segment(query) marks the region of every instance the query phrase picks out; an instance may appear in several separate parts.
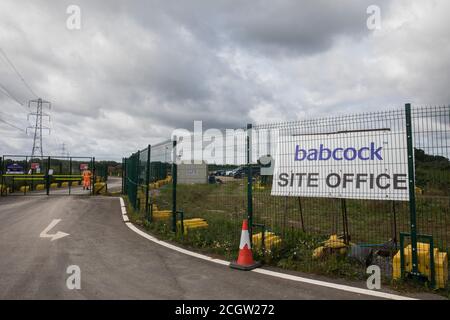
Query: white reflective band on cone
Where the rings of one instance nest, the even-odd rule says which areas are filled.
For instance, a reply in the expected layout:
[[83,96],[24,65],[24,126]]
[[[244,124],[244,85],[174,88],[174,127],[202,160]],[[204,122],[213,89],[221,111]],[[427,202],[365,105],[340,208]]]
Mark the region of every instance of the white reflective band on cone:
[[246,244],[248,249],[251,249],[251,246],[249,236],[248,230],[242,230],[240,241],[240,245],[239,248],[242,249],[243,249]]

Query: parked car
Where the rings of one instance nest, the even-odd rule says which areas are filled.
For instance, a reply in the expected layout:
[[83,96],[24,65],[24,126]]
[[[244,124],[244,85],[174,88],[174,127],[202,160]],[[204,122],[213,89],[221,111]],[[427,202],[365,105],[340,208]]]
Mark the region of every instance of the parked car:
[[215,173],[216,176],[225,176],[226,174],[226,170],[217,170]]
[[[246,167],[240,167],[235,170],[232,175],[235,178],[241,178],[245,176],[247,176],[248,171],[248,167],[244,166]],[[253,166],[252,169],[252,176],[259,176],[261,171],[259,166]]]
[[226,176],[232,176],[232,174],[234,170],[230,170],[226,171]]

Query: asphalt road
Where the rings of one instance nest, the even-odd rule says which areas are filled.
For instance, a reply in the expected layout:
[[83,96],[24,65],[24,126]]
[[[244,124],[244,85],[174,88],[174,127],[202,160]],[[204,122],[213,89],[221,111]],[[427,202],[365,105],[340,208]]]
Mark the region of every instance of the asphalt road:
[[[252,272],[244,272],[185,255],[161,246],[143,238],[128,228],[122,220],[119,199],[110,197],[70,196],[25,196],[0,198],[0,299],[7,299],[370,299],[374,297],[276,278]],[[68,290],[65,280],[70,276],[66,272],[69,265],[78,265],[81,270],[81,290]],[[62,220],[47,233],[66,232],[68,236],[53,241],[49,238],[41,238],[39,234],[55,219]]]

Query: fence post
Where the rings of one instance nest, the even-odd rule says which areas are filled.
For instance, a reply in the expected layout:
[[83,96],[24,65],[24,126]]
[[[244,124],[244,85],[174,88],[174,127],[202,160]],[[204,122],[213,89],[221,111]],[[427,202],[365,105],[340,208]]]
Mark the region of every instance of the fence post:
[[123,158],[122,164],[123,162],[122,169],[122,194],[127,194],[127,162],[127,158]]
[[176,143],[177,145],[176,137],[174,137],[173,143],[172,148],[173,146],[172,154],[173,152],[172,167],[172,231],[176,233],[176,216],[177,212],[176,197],[177,175],[176,154]]
[[121,194],[124,194],[124,158],[122,158],[121,165],[122,169],[122,173],[121,178],[122,176],[121,187]]
[[152,220],[150,218],[149,212],[150,214],[149,207],[149,193],[150,173],[150,163],[151,149],[151,145],[148,145],[147,151],[147,155],[146,174],[146,196],[145,194],[146,199],[146,203],[145,207],[147,220],[148,221]]
[[51,159],[52,158],[48,157],[47,162],[47,170],[46,187],[46,194],[49,195],[50,191],[50,173],[49,175],[50,171]]
[[249,232],[250,240],[250,244],[252,240],[253,219],[253,204],[252,187],[253,177],[252,173],[251,156],[251,145],[252,139],[251,141],[252,124],[247,124],[247,166],[247,208],[248,212],[247,215]]
[[415,276],[419,275],[418,268],[417,241],[416,209],[415,188],[415,176],[414,159],[413,136],[412,130],[411,107],[411,103],[405,104],[406,128],[407,143],[408,161],[409,192],[409,200],[410,222],[411,243],[412,249],[412,275]]
[[138,199],[139,185],[139,181],[140,163],[140,149],[139,151],[138,149],[136,157],[137,155],[136,169],[135,167],[136,173],[136,182],[135,180],[136,185],[135,190],[136,190],[135,194],[134,203],[134,207],[136,210],[138,203]]

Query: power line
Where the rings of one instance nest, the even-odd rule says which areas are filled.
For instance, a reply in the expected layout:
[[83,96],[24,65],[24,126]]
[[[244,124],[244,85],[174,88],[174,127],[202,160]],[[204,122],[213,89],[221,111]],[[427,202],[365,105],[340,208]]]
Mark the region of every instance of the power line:
[[25,130],[19,127],[14,125],[15,124],[10,123],[7,121],[0,118],[0,121],[10,126],[11,127],[12,127],[23,132],[25,131]]
[[12,62],[8,57],[2,48],[0,48],[0,52],[1,52],[5,59],[17,75],[30,92],[31,94],[37,98],[39,98],[38,97],[31,88],[20,73],[19,72]]
[[15,118],[12,114],[6,113],[4,111],[0,111],[0,117],[3,117],[3,119],[7,119],[9,121],[8,117],[10,117],[10,118],[15,120],[13,121],[20,121],[25,119],[19,119]]
[[12,94],[6,87],[1,84],[0,83],[0,87],[3,91],[0,90],[4,95],[13,100],[20,105],[26,110],[26,108],[23,103]]

